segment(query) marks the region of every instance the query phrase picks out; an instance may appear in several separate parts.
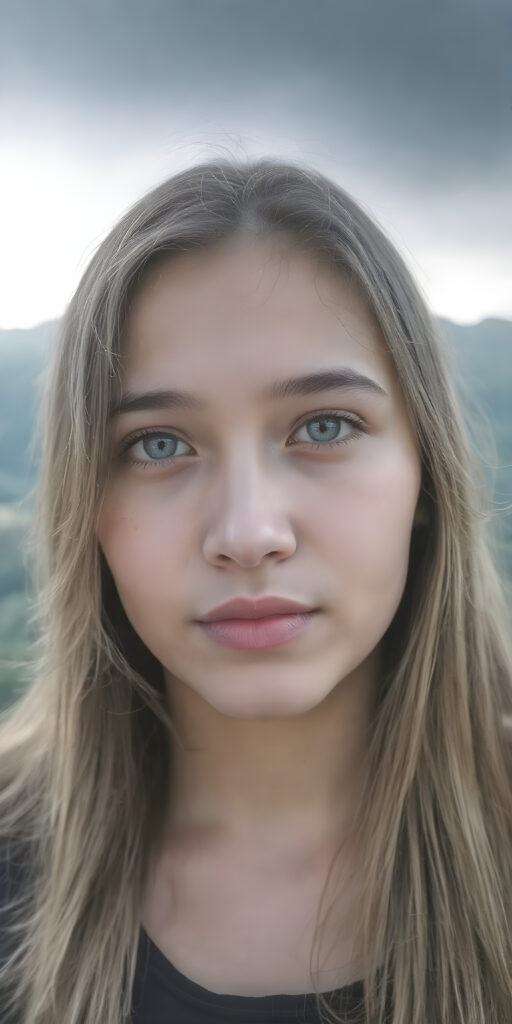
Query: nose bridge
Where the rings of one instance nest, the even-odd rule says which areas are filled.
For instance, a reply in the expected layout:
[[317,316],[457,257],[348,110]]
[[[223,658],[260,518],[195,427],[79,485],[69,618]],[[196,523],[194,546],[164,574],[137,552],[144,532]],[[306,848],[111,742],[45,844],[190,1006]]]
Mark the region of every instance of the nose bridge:
[[251,428],[237,431],[236,437],[231,436],[229,443],[222,455],[220,469],[215,473],[212,507],[223,513],[236,516],[238,509],[243,517],[251,516],[261,501],[268,507],[269,487],[273,473],[277,473],[277,467],[272,468],[272,454]]

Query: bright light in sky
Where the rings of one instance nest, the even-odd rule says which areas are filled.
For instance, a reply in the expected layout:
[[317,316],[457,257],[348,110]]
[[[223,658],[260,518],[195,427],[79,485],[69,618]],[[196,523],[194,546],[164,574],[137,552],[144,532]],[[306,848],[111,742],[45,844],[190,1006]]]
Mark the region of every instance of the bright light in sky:
[[435,314],[460,323],[474,323],[486,318],[512,319],[512,295],[510,258],[506,252],[501,254],[497,251],[474,251],[455,248],[439,252],[427,250],[418,251],[415,263],[408,261],[410,268]]
[[[141,147],[142,155],[121,153],[115,158],[111,151],[101,164],[73,155],[72,148],[46,148],[24,142],[2,153],[1,213],[2,243],[0,254],[1,291],[0,302],[0,328],[26,328],[61,316],[95,248],[125,209],[146,191],[186,164],[181,151],[179,165],[172,166],[167,152]],[[512,290],[510,286],[510,266],[506,250],[494,247],[446,245],[446,239],[438,251],[427,238],[417,223],[409,218],[411,203],[400,212],[401,221],[395,229],[367,194],[362,196],[349,184],[340,181],[373,213],[399,247],[434,313],[461,323],[475,322],[489,316],[512,319]]]
[[0,251],[0,271],[2,283],[0,298],[0,328],[29,327],[61,316],[93,252],[115,221],[135,199],[159,180],[159,173],[143,159],[111,161],[108,167],[74,159],[68,151],[52,149],[46,152],[26,146],[2,155],[1,185],[2,203],[2,245]]

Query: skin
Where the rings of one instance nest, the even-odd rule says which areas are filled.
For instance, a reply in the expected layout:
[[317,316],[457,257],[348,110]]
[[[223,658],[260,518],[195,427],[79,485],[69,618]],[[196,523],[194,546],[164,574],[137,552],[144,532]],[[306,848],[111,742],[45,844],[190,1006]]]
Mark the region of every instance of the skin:
[[[166,845],[145,911],[148,923],[178,967],[189,968],[183,930],[179,949],[169,932],[170,905],[165,896],[173,877],[189,893],[188,920],[196,922],[195,935],[216,919],[216,946],[222,948],[218,909],[233,904],[233,878],[240,878],[240,893],[270,893],[275,897],[275,928],[302,892],[309,922],[333,851],[350,839],[350,822],[363,779],[368,727],[378,686],[381,640],[398,607],[406,580],[412,526],[419,517],[421,462],[396,375],[377,324],[356,289],[344,277],[281,239],[241,235],[208,251],[183,255],[152,270],[137,292],[128,315],[123,348],[123,389],[181,388],[200,394],[208,403],[207,411],[146,411],[120,415],[112,424],[110,473],[98,522],[97,535],[131,625],[163,666],[169,705],[182,745],[174,747]],[[258,651],[235,650],[215,644],[194,621],[234,595],[262,593],[291,597],[321,610],[302,635],[282,646]],[[259,393],[276,379],[347,365],[378,381],[386,396],[346,389],[268,402]],[[269,965],[244,988],[237,962],[232,977],[195,972],[200,984],[253,994],[268,991]],[[174,433],[179,443],[164,449],[176,459],[158,462],[157,439],[139,440],[123,459],[119,455],[121,442],[140,427]],[[358,437],[345,421],[328,422],[327,440],[352,438],[338,447],[315,448],[322,414],[358,414],[366,428]],[[303,972],[293,976],[276,968],[274,991],[305,991]],[[348,932],[352,901],[345,895],[343,912]],[[128,462],[129,456],[154,464],[148,468]],[[230,935],[237,934],[230,913]]]

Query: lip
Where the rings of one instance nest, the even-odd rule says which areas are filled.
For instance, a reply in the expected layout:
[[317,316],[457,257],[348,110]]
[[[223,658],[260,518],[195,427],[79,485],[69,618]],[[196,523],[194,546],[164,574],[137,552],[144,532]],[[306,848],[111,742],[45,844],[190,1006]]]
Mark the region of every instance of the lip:
[[199,621],[203,623],[214,622],[224,620],[254,620],[277,615],[291,615],[304,614],[314,611],[312,607],[293,600],[272,595],[267,595],[258,598],[254,598],[242,596],[232,599],[206,613]]
[[198,624],[211,641],[226,647],[241,650],[255,650],[278,647],[288,643],[298,637],[306,631],[307,627],[317,616],[317,612],[307,612],[299,614],[282,614],[255,619],[249,619],[245,620],[237,619],[202,622]]

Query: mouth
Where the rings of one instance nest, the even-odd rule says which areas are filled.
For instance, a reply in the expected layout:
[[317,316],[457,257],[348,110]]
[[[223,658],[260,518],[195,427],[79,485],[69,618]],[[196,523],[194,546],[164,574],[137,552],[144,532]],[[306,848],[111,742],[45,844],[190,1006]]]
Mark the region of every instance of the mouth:
[[319,609],[310,611],[287,614],[277,614],[256,619],[223,619],[215,621],[197,623],[211,640],[220,645],[241,650],[254,650],[281,646],[290,642],[297,638],[306,631],[308,627],[316,617]]

